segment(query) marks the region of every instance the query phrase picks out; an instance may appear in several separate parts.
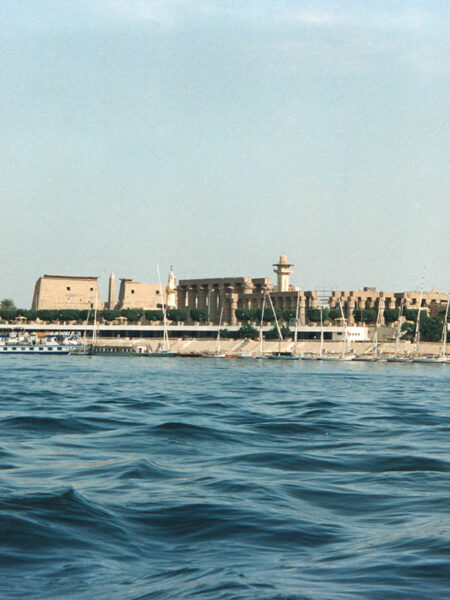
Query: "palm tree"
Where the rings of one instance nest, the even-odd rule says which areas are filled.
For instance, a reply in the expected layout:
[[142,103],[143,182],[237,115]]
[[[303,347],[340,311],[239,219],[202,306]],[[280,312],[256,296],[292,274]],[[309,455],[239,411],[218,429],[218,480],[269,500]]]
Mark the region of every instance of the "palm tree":
[[13,300],[8,298],[7,298],[0,300],[0,310],[12,310],[16,309],[16,307]]

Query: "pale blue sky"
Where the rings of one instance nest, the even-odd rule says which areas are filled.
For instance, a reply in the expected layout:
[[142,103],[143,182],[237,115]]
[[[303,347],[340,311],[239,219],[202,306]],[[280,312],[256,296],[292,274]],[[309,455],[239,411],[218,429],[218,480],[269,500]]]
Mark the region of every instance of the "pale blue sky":
[[1,252],[0,297],[12,297],[18,305],[30,306],[34,282],[43,273],[100,275],[105,289],[109,272],[146,282],[157,281],[156,263],[165,275],[171,263],[179,278],[250,275],[267,277],[281,252],[297,265],[292,280],[306,289],[338,287],[348,289],[371,285],[390,290],[418,289],[426,265],[425,287],[449,291],[449,193],[450,5],[448,1],[343,0],[339,1],[95,0],[0,0]]

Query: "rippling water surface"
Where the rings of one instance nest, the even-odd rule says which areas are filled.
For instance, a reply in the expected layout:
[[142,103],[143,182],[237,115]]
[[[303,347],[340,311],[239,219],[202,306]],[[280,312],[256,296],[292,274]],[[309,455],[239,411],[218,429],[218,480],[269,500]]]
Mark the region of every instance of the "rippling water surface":
[[256,599],[260,600],[450,598],[449,453],[449,367],[445,365],[363,364],[114,357],[0,357],[0,597],[4,599],[124,600],[165,599]]

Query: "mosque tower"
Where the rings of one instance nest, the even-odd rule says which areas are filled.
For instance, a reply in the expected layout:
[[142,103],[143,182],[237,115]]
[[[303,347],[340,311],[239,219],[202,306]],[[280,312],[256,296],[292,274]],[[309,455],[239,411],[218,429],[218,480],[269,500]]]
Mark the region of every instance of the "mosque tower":
[[176,308],[177,304],[177,283],[176,278],[173,271],[173,267],[171,266],[168,278],[167,293],[167,308]]
[[289,291],[289,280],[293,265],[288,263],[286,255],[281,255],[278,263],[272,265],[277,268],[273,270],[277,275],[277,291],[282,292]]
[[109,309],[112,310],[115,308],[116,302],[115,297],[116,299],[116,294],[115,290],[116,284],[116,279],[114,273],[111,273],[109,280],[108,306]]

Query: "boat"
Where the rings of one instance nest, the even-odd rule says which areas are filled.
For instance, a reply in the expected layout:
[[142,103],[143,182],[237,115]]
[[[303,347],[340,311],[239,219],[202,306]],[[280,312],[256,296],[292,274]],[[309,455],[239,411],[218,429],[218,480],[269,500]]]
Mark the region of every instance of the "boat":
[[170,350],[167,321],[166,305],[164,300],[164,296],[162,288],[161,281],[159,265],[157,265],[158,278],[161,300],[162,309],[163,313],[163,343],[159,345],[156,351],[151,351],[146,353],[146,356],[163,358],[166,357],[173,357],[177,355],[177,352]]
[[97,344],[91,348],[90,355],[101,356],[124,356],[122,355],[133,356],[138,355],[134,346],[112,345],[97,345]]
[[261,316],[260,322],[259,333],[259,354],[255,355],[254,359],[259,359],[259,360],[268,358],[266,357],[268,356],[264,354],[263,349],[263,344],[264,340],[263,333],[263,324],[265,305],[266,292],[264,289],[263,296],[263,300]]
[[378,353],[378,331],[380,319],[380,312],[381,304],[379,299],[378,304],[377,318],[375,326],[374,338],[372,347],[369,349],[372,353],[365,355],[353,356],[353,361],[358,362],[376,362],[380,360]]
[[276,326],[278,332],[279,340],[279,348],[277,352],[273,352],[265,357],[271,360],[298,360],[300,357],[297,355],[290,352],[281,352],[281,343],[283,340],[282,334],[275,311],[273,303],[269,293],[267,293],[275,320]]
[[441,344],[441,349],[439,357],[430,357],[432,356],[418,357],[418,356],[412,359],[412,362],[417,363],[429,363],[446,364],[450,364],[450,360],[446,355],[446,351],[447,337],[448,327],[447,322],[449,310],[450,292],[447,299],[447,304],[443,322],[443,326]]
[[202,354],[202,358],[226,358],[226,354],[221,351],[221,346],[220,329],[222,321],[223,311],[224,305],[222,301],[219,319],[219,323],[217,336],[216,343],[216,347],[215,351],[211,352],[206,352]]
[[345,328],[344,333],[344,341],[341,356],[327,356],[321,357],[321,360],[344,361],[354,361],[354,356],[347,354],[347,346],[349,345],[348,336],[348,326],[344,314],[341,300],[339,297],[339,305],[341,313],[342,320]]
[[51,334],[46,336],[44,342],[35,335],[7,336],[0,339],[0,354],[15,354],[38,355],[68,355],[74,352],[80,346],[79,341],[79,337],[73,334],[65,335],[55,335]]
[[300,359],[305,360],[324,360],[324,339],[323,316],[323,308],[324,307],[320,306],[320,326],[321,330],[319,355],[313,354],[305,354],[300,356]]

